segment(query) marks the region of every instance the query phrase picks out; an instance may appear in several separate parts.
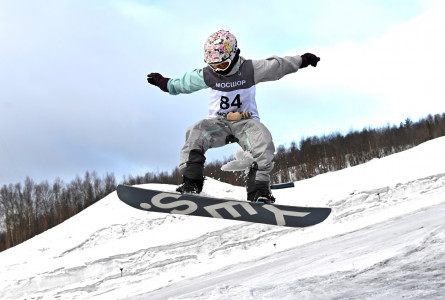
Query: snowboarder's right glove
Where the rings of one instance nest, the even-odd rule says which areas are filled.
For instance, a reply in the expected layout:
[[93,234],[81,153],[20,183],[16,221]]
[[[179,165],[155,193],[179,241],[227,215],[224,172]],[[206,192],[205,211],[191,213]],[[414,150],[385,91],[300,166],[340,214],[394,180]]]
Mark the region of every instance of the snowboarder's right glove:
[[163,91],[165,92],[169,92],[167,88],[167,84],[170,79],[171,78],[166,78],[161,75],[162,74],[156,73],[151,73],[147,75],[147,82],[158,87]]
[[304,68],[308,66],[309,65],[316,67],[318,62],[320,61],[320,58],[313,54],[310,53],[306,53],[301,56],[302,60],[302,64],[301,64],[300,68]]
[[247,119],[251,117],[252,115],[253,114],[249,111],[245,111],[247,112],[229,112],[227,115],[227,120],[232,121],[238,121],[242,119]]

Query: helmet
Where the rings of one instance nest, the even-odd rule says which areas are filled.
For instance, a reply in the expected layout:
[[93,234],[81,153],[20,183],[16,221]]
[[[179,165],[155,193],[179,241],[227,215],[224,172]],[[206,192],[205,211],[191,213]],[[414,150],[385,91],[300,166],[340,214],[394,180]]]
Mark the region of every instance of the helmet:
[[208,64],[213,64],[222,62],[229,59],[233,62],[238,49],[236,37],[228,31],[224,30],[219,30],[210,36],[207,40],[204,45],[204,61]]

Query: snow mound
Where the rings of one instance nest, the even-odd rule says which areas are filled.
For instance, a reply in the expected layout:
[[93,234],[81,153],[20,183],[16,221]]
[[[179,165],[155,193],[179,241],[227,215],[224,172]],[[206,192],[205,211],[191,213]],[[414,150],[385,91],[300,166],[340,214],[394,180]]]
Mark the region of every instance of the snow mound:
[[[28,241],[0,253],[0,299],[242,299],[324,299],[341,298],[440,299],[445,293],[445,224],[445,138],[438,138],[407,151],[344,170],[321,175],[311,179],[297,182],[294,188],[273,191],[280,204],[307,206],[327,206],[332,208],[332,215],[324,222],[315,226],[298,229],[217,219],[159,214],[134,209],[124,204],[112,193],[76,216]],[[203,193],[209,196],[245,200],[245,189],[209,179],[205,183]],[[148,184],[141,186],[170,192],[176,190],[174,185]]]

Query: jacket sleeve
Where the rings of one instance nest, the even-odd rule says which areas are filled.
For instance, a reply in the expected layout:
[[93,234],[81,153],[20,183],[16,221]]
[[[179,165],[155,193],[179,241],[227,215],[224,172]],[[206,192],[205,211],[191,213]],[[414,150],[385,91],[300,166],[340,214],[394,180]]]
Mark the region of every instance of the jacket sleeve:
[[167,85],[168,90],[171,95],[186,94],[192,93],[201,89],[208,88],[204,81],[202,69],[197,69],[193,71],[185,73],[181,78],[174,79],[170,79]]
[[302,64],[302,60],[301,56],[298,55],[294,56],[288,56],[282,57],[274,56],[261,60],[253,60],[254,73],[254,77],[255,83],[270,81],[274,81],[280,79],[286,75],[292,73],[296,72]]

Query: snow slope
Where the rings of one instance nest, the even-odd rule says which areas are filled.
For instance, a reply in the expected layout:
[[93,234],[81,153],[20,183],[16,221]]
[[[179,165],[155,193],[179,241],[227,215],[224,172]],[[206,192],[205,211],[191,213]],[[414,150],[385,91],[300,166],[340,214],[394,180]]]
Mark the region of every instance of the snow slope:
[[[372,161],[368,163],[295,183],[295,188],[273,191],[280,204],[308,206],[330,206],[333,210],[331,216],[321,224],[301,229],[206,218],[158,214],[136,210],[120,202],[114,193],[60,225],[24,243],[0,253],[0,299],[274,299],[385,299],[441,299],[445,293],[445,173],[445,138],[438,138],[401,153]],[[208,179],[203,192],[211,196],[238,199],[245,199],[245,189]],[[173,191],[175,186],[148,184],[150,188]]]

